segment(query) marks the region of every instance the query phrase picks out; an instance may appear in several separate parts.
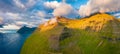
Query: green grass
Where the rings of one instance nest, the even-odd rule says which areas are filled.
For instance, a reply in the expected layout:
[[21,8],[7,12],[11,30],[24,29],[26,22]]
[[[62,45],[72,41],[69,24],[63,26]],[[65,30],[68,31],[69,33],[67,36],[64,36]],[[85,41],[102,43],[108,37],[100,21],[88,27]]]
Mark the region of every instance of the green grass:
[[[29,37],[27,41],[25,43],[22,49],[21,54],[46,54],[51,53],[48,51],[52,51],[55,52],[51,49],[49,49],[49,45],[48,40],[51,36],[58,36],[59,34],[60,33],[61,33],[63,27],[62,26],[58,26],[53,29],[48,31],[41,31],[43,32],[39,31],[35,30],[37,31],[30,36],[32,37]],[[58,28],[59,28],[59,29],[58,30]],[[53,33],[53,31],[54,31],[54,32]],[[54,42],[54,41],[53,40],[53,42]]]
[[[102,54],[100,53],[105,54],[119,54],[120,52],[119,53],[120,47],[120,41],[118,41],[114,43],[114,41],[110,41],[106,39],[100,38],[103,36],[107,37],[111,37],[112,39],[112,35],[113,36],[111,32],[112,32],[112,29],[110,25],[107,25],[109,26],[105,29],[104,30],[110,31],[108,32],[96,32],[86,31],[79,29],[67,29],[69,30],[65,32],[69,32],[67,33],[71,35],[70,36],[60,41],[59,42],[59,48],[61,49],[56,50],[52,48],[50,48],[49,43],[49,38],[53,36],[52,35],[58,36],[62,36],[60,34],[63,30],[64,27],[62,26],[58,26],[53,29],[46,31],[43,32],[37,31],[33,34],[31,36],[25,43],[22,49],[21,54],[51,54],[53,53],[58,54],[62,53],[60,54],[81,54],[79,53],[84,54]],[[54,42],[54,41],[55,40],[51,41]]]
[[[80,26],[76,23],[77,26],[74,28],[73,27],[74,27],[71,23],[69,27],[69,24],[63,24],[61,23],[52,28],[51,26],[50,29],[43,31],[38,31],[40,30],[38,29],[28,38],[24,44],[23,48],[22,46],[21,54],[120,54],[120,40],[117,39],[120,39],[120,35],[114,32],[120,32],[120,22],[118,21],[113,20],[112,22],[108,22],[105,24],[104,25],[101,30],[100,30],[96,32],[90,29],[84,30],[84,29],[75,28],[78,27]],[[46,28],[42,29],[44,30]],[[74,22],[73,24],[75,25]],[[50,27],[45,27],[48,28]],[[70,27],[71,25],[72,27]],[[116,26],[113,26],[114,25]]]

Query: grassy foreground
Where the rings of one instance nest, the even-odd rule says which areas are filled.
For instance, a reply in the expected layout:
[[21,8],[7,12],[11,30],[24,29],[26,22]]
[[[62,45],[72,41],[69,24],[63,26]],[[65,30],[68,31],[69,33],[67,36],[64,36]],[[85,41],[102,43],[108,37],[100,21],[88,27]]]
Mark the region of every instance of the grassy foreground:
[[[101,20],[104,19],[102,16],[102,19],[96,22],[92,20],[97,20],[95,19],[97,18],[93,17],[89,19],[86,19],[88,18],[77,20],[78,21],[74,20],[69,20],[65,19],[59,20],[61,22],[57,23],[56,23],[46,26],[41,25],[40,28],[39,28],[28,38],[24,44],[24,45],[21,51],[21,54],[120,54],[120,22],[117,20],[112,18],[112,17],[110,18],[111,20],[105,18],[107,20]],[[96,23],[100,21],[103,21],[97,24],[97,25],[101,25],[97,27],[96,27]],[[85,24],[82,28],[81,26],[82,24],[87,23],[89,22],[89,24]],[[111,16],[106,15],[109,17]],[[82,23],[83,22],[85,23]],[[97,29],[94,29],[95,28]]]

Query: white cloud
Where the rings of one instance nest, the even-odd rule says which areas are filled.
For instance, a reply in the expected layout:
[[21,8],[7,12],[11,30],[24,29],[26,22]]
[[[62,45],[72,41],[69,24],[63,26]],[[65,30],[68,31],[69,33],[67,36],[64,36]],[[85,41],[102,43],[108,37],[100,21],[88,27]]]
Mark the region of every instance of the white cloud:
[[56,8],[53,13],[55,16],[64,15],[65,15],[69,14],[72,10],[72,6],[67,4],[64,4],[60,5],[60,7]]
[[28,0],[27,5],[30,5],[31,6],[35,4],[36,2],[36,0]]
[[37,0],[27,0],[29,1],[25,4],[26,8],[32,7],[32,6],[36,4]]
[[62,3],[60,6],[55,9],[54,8],[53,14],[54,16],[58,16],[71,17],[76,17],[77,15],[77,11],[73,9],[73,8],[70,4]]
[[24,10],[29,9],[27,8],[34,6],[32,5],[36,4],[37,0],[29,0],[24,4],[20,1],[22,0],[13,0],[16,6]]
[[86,5],[82,5],[79,10],[79,14],[82,16],[89,16],[91,13],[91,8],[88,4]]
[[76,11],[71,5],[66,3],[66,0],[62,0],[62,2],[52,1],[54,2],[48,2],[47,6],[53,8],[54,10],[52,14],[55,16],[62,16],[72,18],[79,16],[78,15],[77,9]]
[[116,13],[116,14],[113,15],[115,16],[120,16],[120,13]]
[[86,5],[82,5],[79,10],[79,14],[82,16],[87,16],[91,14],[92,13],[99,12],[103,13],[106,12],[110,12],[119,11],[120,9],[120,2],[119,4],[120,0],[89,0]]
[[43,18],[47,16],[45,12],[43,11],[38,11],[37,14],[39,17],[43,17]]
[[20,27],[16,25],[12,24],[9,24],[5,26],[4,25],[2,29],[19,29]]
[[5,13],[8,18],[16,20],[19,19],[21,19],[20,14],[16,13],[7,12]]
[[120,13],[115,13],[111,15],[115,16],[116,18],[120,18]]
[[13,17],[18,17],[20,15],[12,13],[8,12],[6,14]]
[[35,27],[36,25],[34,23],[30,22],[18,21],[17,20],[16,25],[20,26],[24,26]]
[[20,25],[20,26],[28,24],[27,22],[19,21],[18,22],[17,20],[16,25]]
[[22,16],[19,16],[22,14],[18,13],[6,12],[2,12],[1,14],[0,12],[0,16],[2,19],[2,23],[5,24],[10,24],[15,22],[16,21],[24,19]]
[[44,1],[44,5],[45,7],[54,9],[58,7],[58,5],[59,7],[61,3],[60,3],[56,1],[47,2],[49,1],[45,2]]
[[25,7],[26,6],[19,1],[21,0],[13,0],[15,3],[17,7],[24,9]]

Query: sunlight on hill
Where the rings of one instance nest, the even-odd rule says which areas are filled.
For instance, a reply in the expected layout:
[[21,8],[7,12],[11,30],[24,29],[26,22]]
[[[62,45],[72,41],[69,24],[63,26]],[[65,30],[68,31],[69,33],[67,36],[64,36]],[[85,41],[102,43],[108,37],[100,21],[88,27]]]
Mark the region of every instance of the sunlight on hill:
[[120,54],[120,25],[120,21],[114,17],[110,15],[106,14],[97,14],[92,16],[91,17],[78,19],[70,19],[63,17],[56,17],[43,24],[41,24],[33,34],[28,38],[24,44],[24,45],[21,51],[21,54],[101,54],[102,51],[102,54]]
[[[89,18],[73,19],[69,19],[62,17],[56,17],[56,22],[57,20],[56,24],[57,22],[62,24],[69,28],[76,28],[79,29],[77,28],[81,29],[90,30],[88,29],[96,31],[102,30],[101,29],[105,26],[103,25],[111,21],[115,20],[115,18],[114,17],[107,14],[98,14]],[[51,25],[50,23],[48,26]],[[44,25],[46,25],[45,23]],[[50,19],[50,21],[51,21],[51,20]],[[47,21],[47,23],[48,23],[48,22]],[[53,24],[54,24],[54,23],[53,22]]]

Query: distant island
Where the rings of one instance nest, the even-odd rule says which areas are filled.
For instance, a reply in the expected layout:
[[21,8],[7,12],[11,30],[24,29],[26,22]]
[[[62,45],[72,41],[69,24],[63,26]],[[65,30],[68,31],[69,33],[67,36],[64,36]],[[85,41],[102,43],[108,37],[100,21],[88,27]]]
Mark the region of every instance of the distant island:
[[32,27],[32,28],[25,26],[24,26],[18,30],[17,33],[23,34],[27,34],[27,33],[31,34],[33,32],[35,32],[33,31],[37,28],[36,27]]

